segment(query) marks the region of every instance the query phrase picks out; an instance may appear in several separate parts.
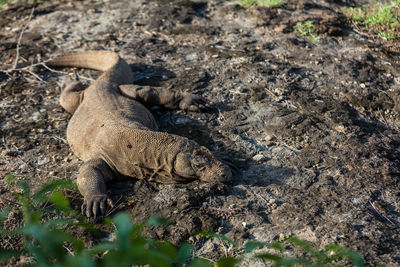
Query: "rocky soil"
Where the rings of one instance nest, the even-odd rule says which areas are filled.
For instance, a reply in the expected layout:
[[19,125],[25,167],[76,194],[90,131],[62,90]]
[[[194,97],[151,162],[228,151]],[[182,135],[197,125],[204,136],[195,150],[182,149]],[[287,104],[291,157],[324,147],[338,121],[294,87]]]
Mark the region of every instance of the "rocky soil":
[[[272,9],[261,7],[244,8],[232,1],[164,0],[106,1],[47,1],[37,4],[19,2],[0,12],[0,60],[3,70],[11,68],[16,56],[18,39],[22,29],[26,27],[18,48],[20,62],[27,64],[68,52],[101,49],[116,51],[130,64],[137,84],[172,87],[176,90],[187,90],[202,96],[214,103],[214,110],[202,114],[152,109],[162,130],[189,137],[208,147],[221,159],[229,162],[234,168],[234,181],[223,188],[199,183],[168,185],[135,180],[119,182],[110,186],[111,197],[119,204],[118,210],[129,212],[136,223],[157,213],[167,218],[173,223],[164,229],[149,230],[150,235],[177,243],[189,239],[196,247],[196,255],[214,258],[225,254],[234,255],[239,251],[216,239],[196,239],[191,236],[201,230],[222,233],[242,245],[248,240],[272,241],[293,234],[313,242],[320,247],[333,242],[345,245],[363,255],[369,265],[381,264],[391,266],[400,264],[400,75],[400,51],[398,43],[385,41],[353,27],[343,15],[343,9],[350,6],[360,6],[368,1],[312,0],[289,1],[282,7]],[[44,68],[33,68],[26,71],[0,73],[0,193],[4,197],[12,200],[11,191],[6,185],[4,175],[9,172],[36,188],[47,181],[59,178],[74,179],[81,162],[73,155],[66,142],[65,132],[70,115],[61,108],[58,99],[63,86],[73,78],[88,83],[100,74],[96,71],[65,69],[58,73]],[[313,19],[320,42],[316,43],[293,32],[295,22]],[[83,200],[76,195],[72,202],[78,210]],[[1,246],[10,248],[10,240],[1,239]],[[0,207],[11,206],[8,202],[0,199]],[[19,218],[9,218],[9,223],[18,222]],[[27,19],[35,7],[31,20]]]

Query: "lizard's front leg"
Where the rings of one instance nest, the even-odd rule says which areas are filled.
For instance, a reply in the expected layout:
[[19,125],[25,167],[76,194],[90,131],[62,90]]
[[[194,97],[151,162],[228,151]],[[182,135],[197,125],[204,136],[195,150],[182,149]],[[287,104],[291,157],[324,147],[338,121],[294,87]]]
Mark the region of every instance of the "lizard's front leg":
[[103,217],[105,212],[106,205],[113,206],[112,201],[107,197],[106,190],[105,182],[108,182],[114,179],[114,175],[108,165],[103,160],[99,159],[93,159],[84,163],[81,167],[78,174],[77,178],[77,182],[78,188],[84,198],[84,201],[82,207],[82,213],[86,214],[87,217],[92,217],[96,220],[99,216]]
[[130,84],[126,85],[121,85],[120,89],[123,95],[127,96],[136,100],[146,105],[151,106],[157,105],[162,106],[169,109],[180,109],[184,110],[197,112],[208,109],[210,105],[207,105],[205,100],[201,97],[190,93],[185,92],[183,93],[163,88],[157,88],[149,86],[141,86]]

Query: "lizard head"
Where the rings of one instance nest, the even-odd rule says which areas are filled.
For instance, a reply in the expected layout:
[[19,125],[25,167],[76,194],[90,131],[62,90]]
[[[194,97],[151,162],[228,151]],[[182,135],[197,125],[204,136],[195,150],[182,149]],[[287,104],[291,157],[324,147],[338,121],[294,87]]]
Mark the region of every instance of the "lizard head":
[[175,172],[179,175],[183,177],[188,178],[200,179],[201,181],[214,183],[223,182],[227,182],[231,180],[232,174],[230,168],[219,161],[218,161],[208,149],[202,146],[196,144],[192,150],[188,153],[181,152],[177,156],[175,163]]

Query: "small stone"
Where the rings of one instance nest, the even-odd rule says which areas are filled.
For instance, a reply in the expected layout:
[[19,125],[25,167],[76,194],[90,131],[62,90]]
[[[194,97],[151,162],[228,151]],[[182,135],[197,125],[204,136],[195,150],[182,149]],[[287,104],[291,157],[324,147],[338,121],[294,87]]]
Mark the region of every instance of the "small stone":
[[360,87],[364,89],[366,86],[363,82],[362,84],[361,82]]
[[271,141],[276,140],[276,137],[273,135],[269,135],[265,136],[264,140],[267,141]]
[[38,112],[34,112],[30,117],[31,120],[35,121],[39,120],[40,116],[40,113]]
[[279,236],[279,241],[284,241],[285,237],[286,236],[282,233],[280,233]]
[[50,159],[48,157],[44,157],[46,158],[40,159],[38,160],[37,164],[39,165],[43,165],[50,162]]
[[264,155],[260,154],[258,154],[254,156],[253,159],[255,161],[261,161],[265,159]]
[[25,163],[22,163],[19,167],[19,169],[24,169],[28,167],[29,166]]
[[185,56],[186,60],[191,61],[197,60],[198,59],[198,55],[196,53],[192,53]]

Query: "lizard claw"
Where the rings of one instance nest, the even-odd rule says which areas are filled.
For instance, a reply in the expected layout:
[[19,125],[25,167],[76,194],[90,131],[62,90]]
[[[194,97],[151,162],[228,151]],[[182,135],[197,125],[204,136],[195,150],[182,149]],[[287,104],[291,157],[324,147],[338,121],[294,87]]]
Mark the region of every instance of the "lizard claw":
[[96,195],[84,198],[84,202],[81,207],[81,212],[89,218],[93,218],[94,220],[95,221],[100,218],[104,217],[106,205],[112,207],[114,206],[111,199],[110,199],[104,194],[99,194],[101,195]]
[[189,93],[185,93],[183,96],[182,100],[180,101],[179,106],[180,109],[189,111],[194,112],[206,111],[210,110],[210,108],[205,99],[199,96]]

